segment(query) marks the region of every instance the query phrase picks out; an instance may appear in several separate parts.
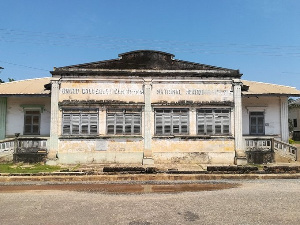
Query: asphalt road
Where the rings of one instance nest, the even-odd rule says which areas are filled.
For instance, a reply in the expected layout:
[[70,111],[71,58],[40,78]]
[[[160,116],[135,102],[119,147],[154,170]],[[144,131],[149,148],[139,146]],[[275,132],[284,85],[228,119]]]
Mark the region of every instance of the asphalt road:
[[[163,224],[281,224],[300,224],[300,180],[228,180],[215,182],[237,183],[242,184],[229,189],[192,192],[168,193],[125,193],[118,194],[92,190],[77,191],[73,190],[15,190],[0,192],[0,225],[27,224],[118,224],[140,225]],[[44,185],[39,182],[35,185]]]

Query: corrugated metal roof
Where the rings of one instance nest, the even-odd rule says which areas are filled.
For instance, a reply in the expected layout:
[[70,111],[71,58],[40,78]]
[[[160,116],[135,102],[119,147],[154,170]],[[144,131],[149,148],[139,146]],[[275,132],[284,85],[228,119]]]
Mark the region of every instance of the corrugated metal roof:
[[0,96],[7,95],[49,95],[51,91],[45,89],[44,85],[50,83],[51,77],[46,77],[44,78],[40,78],[24,80],[9,82],[0,84]]
[[[46,78],[41,78],[25,80],[16,81],[4,83],[0,83],[0,96],[7,95],[46,95],[50,94],[50,90],[45,90],[44,85],[50,83],[52,77],[44,77]],[[242,84],[249,86],[249,91],[242,91],[243,96],[262,95],[275,95],[296,96],[300,96],[300,91],[293,87],[286,86],[266,83],[250,81],[242,80]]]
[[242,94],[245,95],[275,95],[294,96],[300,96],[300,91],[298,90],[294,87],[279,85],[266,83],[251,81],[242,80],[242,83],[245,85],[249,86],[249,90],[247,91],[242,91]]

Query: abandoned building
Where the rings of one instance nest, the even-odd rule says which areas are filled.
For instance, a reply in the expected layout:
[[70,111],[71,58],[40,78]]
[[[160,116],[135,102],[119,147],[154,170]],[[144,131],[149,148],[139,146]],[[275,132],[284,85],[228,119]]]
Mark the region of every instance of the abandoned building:
[[289,123],[291,135],[293,140],[296,141],[300,141],[300,98],[299,98],[296,100],[290,99],[293,100],[289,102]]
[[29,157],[46,157],[47,162],[67,164],[87,163],[154,164],[236,164],[240,165],[249,162],[257,162],[256,155],[266,155],[262,162],[275,160],[274,154],[296,160],[297,149],[288,143],[289,136],[288,123],[288,96],[300,96],[300,91],[286,86],[241,80],[242,74],[236,70],[173,59],[174,55],[164,52],[145,50],[121,53],[117,59],[54,68],[51,77],[11,82],[0,84],[0,156],[2,160],[21,159],[25,155]]

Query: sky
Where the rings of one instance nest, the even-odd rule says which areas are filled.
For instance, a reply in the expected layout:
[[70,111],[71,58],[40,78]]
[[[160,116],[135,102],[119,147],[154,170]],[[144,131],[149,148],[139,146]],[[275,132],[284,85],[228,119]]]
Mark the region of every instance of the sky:
[[233,69],[239,69],[243,75],[241,79],[292,86],[300,90],[300,0],[294,0],[124,0],[6,0],[0,0],[0,67],[5,68],[0,71],[0,78],[6,82],[10,78],[20,80],[51,76],[50,72],[56,67],[99,61],[118,58],[118,54],[130,51],[143,49],[163,51],[174,54],[176,59]]

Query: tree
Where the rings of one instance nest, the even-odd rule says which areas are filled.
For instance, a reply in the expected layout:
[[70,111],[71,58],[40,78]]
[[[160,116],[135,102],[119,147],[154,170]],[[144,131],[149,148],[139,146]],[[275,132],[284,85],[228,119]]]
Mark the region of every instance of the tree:
[[8,78],[8,82],[11,82],[16,80],[12,78]]

